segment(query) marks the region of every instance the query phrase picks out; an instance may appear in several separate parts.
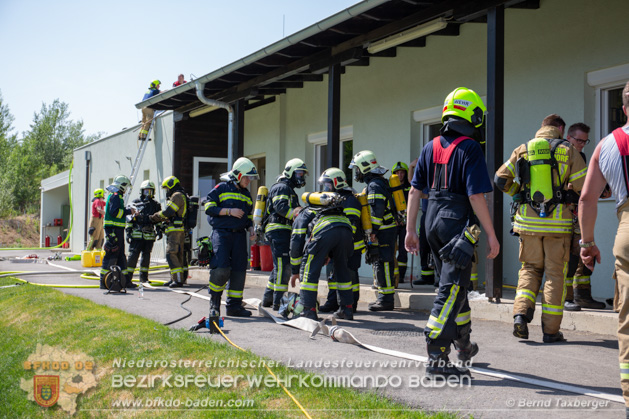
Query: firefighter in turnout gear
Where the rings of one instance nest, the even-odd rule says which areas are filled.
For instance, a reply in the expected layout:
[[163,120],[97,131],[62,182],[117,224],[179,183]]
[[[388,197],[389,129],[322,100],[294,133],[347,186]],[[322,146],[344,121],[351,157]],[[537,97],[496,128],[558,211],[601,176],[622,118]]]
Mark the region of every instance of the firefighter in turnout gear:
[[[126,272],[125,240],[124,235],[126,215],[136,215],[136,209],[125,209],[123,195],[131,185],[129,178],[123,175],[118,175],[107,189],[110,193],[107,198],[104,220],[105,240],[104,248],[105,252],[100,273],[100,289],[106,289],[105,282],[105,277],[110,271],[111,266],[116,265],[120,267],[121,272]],[[125,288],[134,288],[138,286],[131,283],[131,278],[127,278]]]
[[293,189],[305,186],[308,170],[302,159],[294,158],[286,163],[285,168],[275,184],[269,190],[263,223],[265,234],[265,240],[270,244],[273,260],[273,268],[262,301],[264,308],[272,305],[274,310],[278,310],[284,293],[288,288],[288,282],[291,273],[289,256],[292,222],[301,209],[298,197]]
[[247,237],[247,231],[253,241],[255,237],[253,230],[252,217],[253,202],[248,187],[251,180],[259,178],[256,167],[249,159],[242,157],[235,161],[231,171],[220,176],[221,182],[209,192],[205,206],[205,212],[208,216],[208,221],[213,229],[211,238],[214,254],[210,261],[210,273],[209,292],[211,297],[210,306],[210,317],[214,317],[220,314],[221,296],[229,280],[229,286],[227,293],[227,316],[248,317],[252,313],[242,307],[243,292],[248,264]]
[[356,154],[350,163],[349,168],[354,170],[354,180],[367,184],[367,198],[370,208],[372,227],[372,233],[370,234],[366,258],[368,263],[372,263],[375,277],[378,284],[378,298],[376,302],[369,304],[369,311],[385,311],[394,309],[394,254],[397,230],[395,207],[388,183],[383,176],[388,170],[379,165],[373,152],[365,150]]
[[86,250],[101,249],[104,239],[103,219],[105,212],[105,207],[106,203],[104,199],[104,190],[99,188],[99,189],[94,190],[94,198],[92,199],[91,214],[88,232],[90,239]]
[[162,188],[166,190],[166,195],[167,201],[165,209],[150,216],[151,221],[155,223],[167,221],[165,231],[167,238],[166,258],[169,266],[171,279],[166,285],[172,288],[183,286],[184,243],[185,237],[184,218],[187,213],[187,197],[184,190],[179,181],[175,176],[170,176],[165,179],[162,184]]
[[336,192],[341,196],[342,200],[343,212],[350,222],[353,230],[353,254],[347,261],[347,266],[350,274],[351,282],[339,277],[334,271],[329,278],[328,286],[329,290],[326,302],[319,307],[319,311],[323,313],[333,312],[339,309],[340,296],[339,292],[350,285],[353,293],[353,303],[352,308],[355,313],[360,294],[360,288],[358,270],[360,268],[362,255],[365,248],[365,239],[360,218],[361,212],[361,205],[348,184],[344,172],[337,168],[330,168],[323,172],[319,179],[319,183],[322,187],[323,192]]
[[[146,106],[145,108],[142,108],[142,123],[138,139],[142,141],[147,140],[148,132],[155,114],[155,110]],[[143,101],[144,101],[162,92],[158,89],[160,88],[161,82],[157,79],[152,81],[150,85],[148,90],[143,97]]]
[[[404,283],[407,269],[408,255],[405,248],[406,226],[406,222],[400,222],[397,226],[397,246],[398,250],[397,261],[398,270],[397,274],[399,279],[398,283]],[[406,203],[408,201],[408,196],[411,186],[409,179],[409,170],[408,165],[400,161],[395,163],[391,171],[392,174],[396,174],[399,178]]]
[[425,198],[424,190],[429,190],[427,210],[425,219],[427,238],[433,253],[436,273],[439,277],[439,288],[426,326],[424,330],[429,358],[426,368],[426,377],[448,377],[459,378],[470,373],[466,368],[460,368],[449,360],[452,342],[460,362],[466,364],[478,353],[478,345],[471,341],[471,310],[468,302],[467,291],[470,285],[472,259],[480,231],[478,221],[487,233],[488,243],[488,258],[495,258],[499,252],[500,246],[494,231],[484,194],[493,190],[480,142],[482,138],[485,107],[480,97],[473,91],[466,88],[457,88],[446,97],[442,115],[443,126],[439,135],[424,147],[418,160],[409,195],[406,247],[408,251],[418,254],[419,246],[416,224],[421,198]]
[[[317,296],[319,276],[323,267],[331,259],[333,264],[334,276],[337,282],[340,305],[339,310],[335,313],[337,317],[348,320],[353,320],[353,298],[351,278],[348,262],[353,253],[353,240],[352,225],[345,214],[342,202],[343,198],[338,194],[328,193],[332,197],[326,207],[305,202],[310,205],[300,213],[295,220],[290,243],[290,253],[292,270],[291,285],[295,287],[295,281],[300,278],[300,301],[304,307],[302,316],[317,321]],[[315,197],[311,202],[317,202]]]
[[155,240],[160,240],[162,237],[162,232],[159,226],[155,227],[149,217],[155,213],[161,211],[161,205],[154,200],[155,190],[155,184],[149,180],[145,180],[141,185],[140,190],[140,198],[133,201],[132,205],[138,211],[137,215],[132,218],[127,220],[126,229],[127,242],[129,243],[129,253],[127,261],[127,268],[125,272],[130,283],[138,261],[141,254],[140,271],[140,281],[145,283],[148,282],[148,275],[150,263],[150,258]]
[[[584,160],[570,143],[562,139],[560,131],[556,127],[548,125],[540,128],[533,139],[515,149],[509,158],[496,172],[494,181],[498,189],[513,197],[519,204],[513,223],[513,230],[520,235],[519,259],[522,264],[520,271],[514,306],[514,336],[521,339],[528,339],[528,325],[533,319],[536,300],[545,273],[546,278],[542,294],[542,313],[541,318],[544,343],[566,341],[559,329],[563,315],[565,294],[565,282],[568,266],[573,228],[573,215],[571,209],[576,201],[575,197],[582,189],[587,171]],[[568,191],[568,184],[572,184],[572,190]]]

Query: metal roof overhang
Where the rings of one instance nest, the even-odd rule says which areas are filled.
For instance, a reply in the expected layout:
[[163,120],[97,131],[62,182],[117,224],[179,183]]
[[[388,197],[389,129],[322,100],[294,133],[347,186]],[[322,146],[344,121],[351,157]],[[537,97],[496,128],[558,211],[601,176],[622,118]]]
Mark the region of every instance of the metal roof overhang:
[[[448,21],[447,27],[430,35],[459,35],[459,25],[469,22],[485,22],[488,9],[498,6],[535,9],[539,7],[539,0],[365,0],[235,62],[194,80],[205,84],[204,93],[208,98],[229,103],[245,99],[245,109],[271,102],[274,96],[283,93],[292,88],[301,88],[305,82],[322,80],[331,65],[339,64],[343,67],[350,65],[367,66],[372,57],[396,57],[396,46],[375,54],[370,54],[367,50],[370,43],[389,37],[412,27],[443,17]],[[203,106],[196,96],[195,83],[187,83],[136,104],[136,108],[149,107],[158,110],[174,110],[184,112]],[[425,47],[425,36],[398,46],[405,47]]]

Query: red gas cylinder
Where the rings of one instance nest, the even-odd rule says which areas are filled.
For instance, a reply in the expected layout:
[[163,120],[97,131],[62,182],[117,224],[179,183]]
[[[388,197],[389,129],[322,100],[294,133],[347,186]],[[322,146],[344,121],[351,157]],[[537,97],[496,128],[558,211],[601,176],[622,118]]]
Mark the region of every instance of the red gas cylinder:
[[250,250],[250,265],[252,270],[260,270],[260,248],[261,247],[256,244],[252,244]]
[[61,244],[63,240],[62,236],[60,234],[57,238],[57,245],[61,245]]
[[260,259],[261,271],[269,272],[273,270],[273,260],[270,245],[261,245],[260,248]]
[[45,247],[50,247],[51,243],[51,239],[49,235],[45,236]]

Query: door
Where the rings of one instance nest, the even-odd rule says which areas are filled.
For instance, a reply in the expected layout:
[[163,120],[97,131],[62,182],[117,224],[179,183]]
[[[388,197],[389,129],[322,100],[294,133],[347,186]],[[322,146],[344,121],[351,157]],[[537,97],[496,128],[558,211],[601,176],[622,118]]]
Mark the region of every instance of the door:
[[210,236],[211,232],[211,228],[207,220],[204,207],[205,201],[209,192],[220,182],[220,175],[228,171],[227,166],[227,158],[193,157],[194,170],[193,175],[193,194],[199,197],[199,210],[197,218],[197,227],[193,232],[193,247],[196,247],[196,239],[199,237]]

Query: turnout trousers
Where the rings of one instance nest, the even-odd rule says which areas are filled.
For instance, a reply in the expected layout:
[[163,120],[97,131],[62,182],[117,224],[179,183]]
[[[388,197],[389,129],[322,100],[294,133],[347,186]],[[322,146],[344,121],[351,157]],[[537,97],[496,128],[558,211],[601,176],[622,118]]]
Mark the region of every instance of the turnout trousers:
[[166,257],[169,267],[172,281],[178,283],[183,283],[184,250],[184,245],[185,233],[182,231],[172,231],[167,234],[167,240]]
[[472,263],[463,269],[458,269],[451,263],[444,263],[440,258],[438,252],[455,236],[462,232],[473,213],[469,201],[466,196],[443,192],[431,192],[426,217],[426,223],[427,239],[433,254],[436,272],[439,277],[439,288],[424,332],[428,345],[449,348],[452,341],[462,339],[471,334],[471,312],[467,296],[467,292],[470,286],[470,280]]
[[613,249],[615,260],[615,275],[617,279],[617,283],[619,310],[618,336],[619,350],[619,358],[621,381],[621,386],[626,406],[629,407],[629,201],[620,207],[618,211],[619,225]]
[[[103,258],[100,274],[101,288],[104,288],[104,278],[110,271],[110,267],[116,265],[120,267],[121,273],[124,274],[127,268],[127,262],[125,254],[125,247],[124,228],[113,227],[115,228],[105,228],[105,246],[104,244],[105,255]],[[127,284],[131,283],[127,280]]]
[[313,240],[308,242],[300,270],[301,285],[300,290],[300,300],[306,309],[316,308],[319,276],[328,256],[333,264],[334,277],[336,281],[337,291],[340,298],[340,306],[352,306],[354,301],[352,289],[352,274],[348,267],[348,261],[353,253],[353,235],[350,229],[342,227],[328,230],[322,233]]
[[141,255],[140,268],[140,280],[143,282],[147,282],[150,263],[151,252],[154,244],[154,240],[136,239],[132,239],[129,248],[129,255],[127,261],[127,267],[126,271],[129,281],[132,279],[138,260]]
[[235,231],[228,229],[214,229],[211,236],[211,240],[214,252],[210,262],[210,274],[209,291],[210,295],[220,297],[226,287],[228,288],[227,295],[227,308],[241,306],[248,262],[247,241],[247,235],[245,230]]
[[291,275],[291,268],[289,252],[290,248],[290,243],[291,229],[278,229],[270,232],[265,235],[266,240],[270,243],[273,261],[273,269],[269,277],[269,281],[264,296],[263,300],[272,299],[273,305],[280,305],[284,292],[288,290],[288,282]]
[[535,307],[536,298],[539,293],[544,273],[546,277],[542,294],[542,314],[541,318],[543,333],[552,334],[559,332],[563,314],[564,303],[566,294],[565,280],[567,272],[570,250],[571,236],[555,237],[536,235],[524,235],[520,236],[519,260],[522,264],[519,274],[518,283],[514,305],[513,315],[523,315],[529,323],[533,318]]

